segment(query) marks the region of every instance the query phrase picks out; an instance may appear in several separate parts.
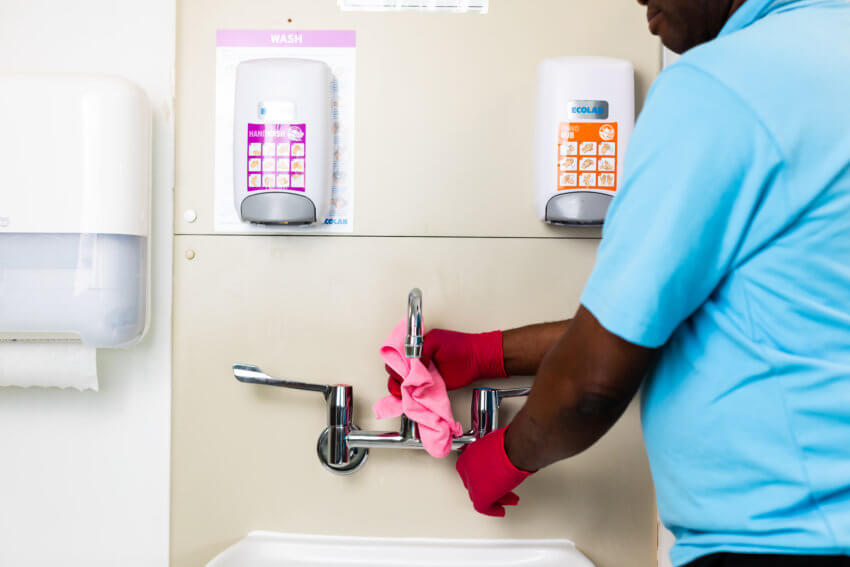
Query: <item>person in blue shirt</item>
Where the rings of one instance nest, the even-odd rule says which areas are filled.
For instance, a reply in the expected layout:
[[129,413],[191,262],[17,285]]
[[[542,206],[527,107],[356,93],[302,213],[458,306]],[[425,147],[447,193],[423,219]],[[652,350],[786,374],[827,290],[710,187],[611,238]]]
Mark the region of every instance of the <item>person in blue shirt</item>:
[[536,373],[535,384],[524,408],[510,426],[472,444],[459,458],[457,468],[477,511],[504,516],[504,506],[519,502],[511,490],[536,470],[584,451],[608,431],[640,388],[643,428],[662,520],[677,538],[671,557],[676,566],[799,566],[850,565],[850,95],[850,3],[844,0],[637,0],[647,7],[650,30],[683,57],[661,74],[651,90],[628,149],[624,182],[609,211],[596,264],[573,320],[478,336],[435,330],[425,338],[425,357],[435,362],[453,388],[483,377]]

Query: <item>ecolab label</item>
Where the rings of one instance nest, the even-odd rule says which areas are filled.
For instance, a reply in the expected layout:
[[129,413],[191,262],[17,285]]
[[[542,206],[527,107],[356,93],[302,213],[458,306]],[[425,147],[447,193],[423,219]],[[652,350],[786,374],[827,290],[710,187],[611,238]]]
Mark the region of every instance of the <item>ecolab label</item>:
[[569,118],[574,119],[603,120],[607,120],[609,116],[609,102],[602,100],[573,100],[568,103],[569,113]]

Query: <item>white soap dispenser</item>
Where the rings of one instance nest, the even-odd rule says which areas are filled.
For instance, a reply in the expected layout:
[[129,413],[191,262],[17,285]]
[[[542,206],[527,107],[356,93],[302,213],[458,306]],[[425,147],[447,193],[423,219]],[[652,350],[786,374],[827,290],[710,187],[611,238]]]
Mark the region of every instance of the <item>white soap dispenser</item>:
[[602,224],[611,201],[621,183],[625,152],[635,121],[634,68],[628,61],[601,57],[562,57],[545,60],[539,65],[535,155],[535,205],[539,219],[551,224],[593,226]]
[[308,225],[327,217],[330,204],[333,174],[333,77],[330,67],[322,61],[286,58],[271,58],[241,62],[237,68],[234,145],[234,192],[236,209],[242,220],[253,223],[287,225]]

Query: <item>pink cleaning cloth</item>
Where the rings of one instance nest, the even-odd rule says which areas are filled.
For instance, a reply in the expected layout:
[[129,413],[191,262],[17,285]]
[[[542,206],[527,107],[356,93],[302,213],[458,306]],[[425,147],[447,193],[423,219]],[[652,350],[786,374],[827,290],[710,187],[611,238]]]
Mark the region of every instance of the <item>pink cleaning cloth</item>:
[[378,419],[397,417],[403,414],[418,424],[420,438],[425,450],[435,458],[442,458],[451,453],[452,438],[462,436],[462,426],[454,420],[446,387],[444,381],[432,361],[427,369],[419,359],[407,359],[404,354],[404,346],[406,330],[406,321],[402,320],[393,330],[381,350],[381,356],[387,365],[403,378],[400,400],[391,395],[380,400],[372,407]]

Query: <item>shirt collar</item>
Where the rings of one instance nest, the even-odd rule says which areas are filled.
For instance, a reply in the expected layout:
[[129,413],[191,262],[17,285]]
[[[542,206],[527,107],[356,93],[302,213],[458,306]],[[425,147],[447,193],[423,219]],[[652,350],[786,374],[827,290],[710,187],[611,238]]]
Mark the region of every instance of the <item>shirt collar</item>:
[[727,22],[718,36],[723,36],[738,31],[747,27],[770,14],[795,9],[814,4],[823,4],[825,0],[747,0],[733,15]]

